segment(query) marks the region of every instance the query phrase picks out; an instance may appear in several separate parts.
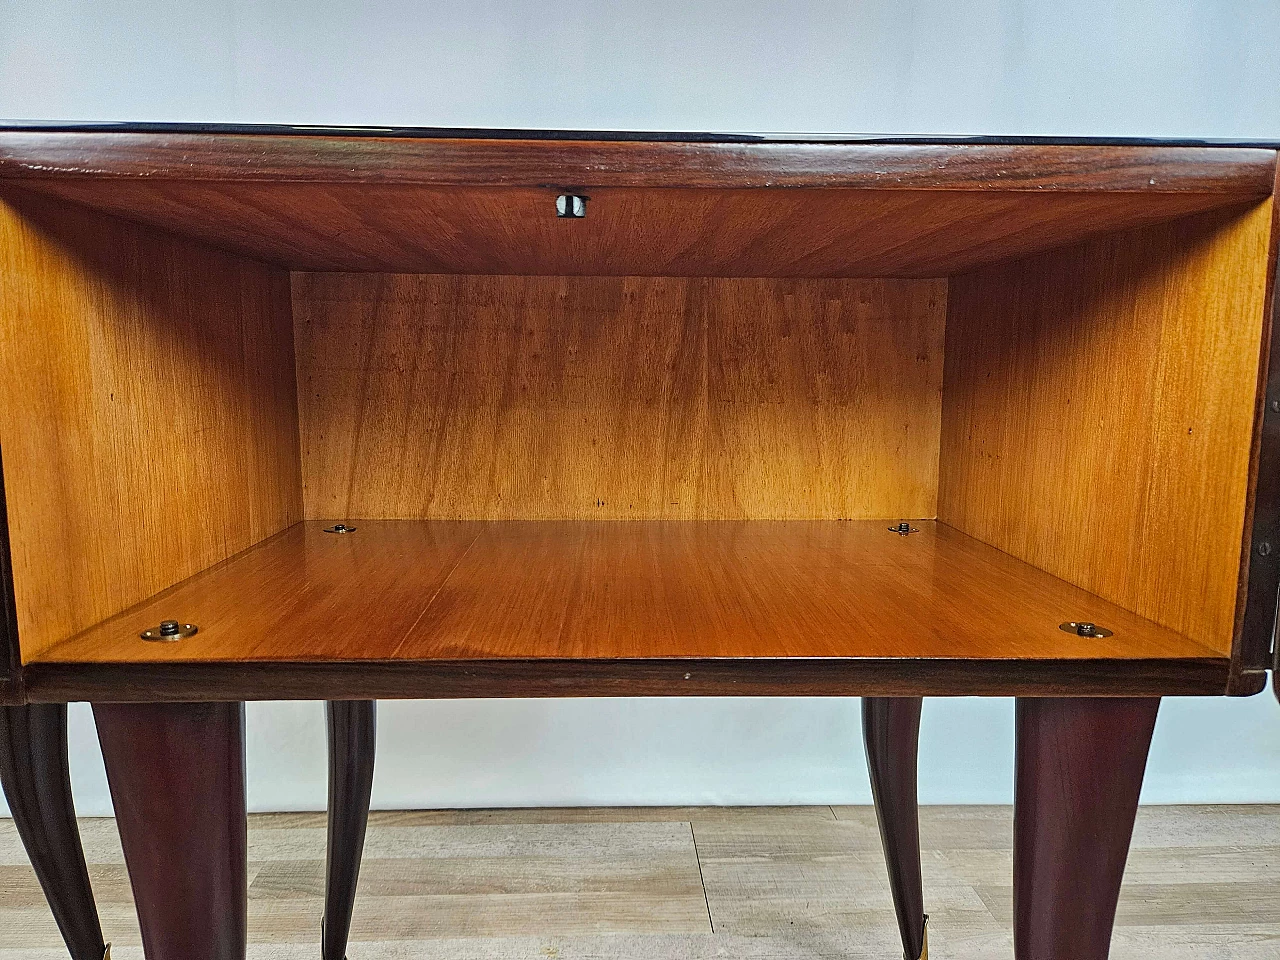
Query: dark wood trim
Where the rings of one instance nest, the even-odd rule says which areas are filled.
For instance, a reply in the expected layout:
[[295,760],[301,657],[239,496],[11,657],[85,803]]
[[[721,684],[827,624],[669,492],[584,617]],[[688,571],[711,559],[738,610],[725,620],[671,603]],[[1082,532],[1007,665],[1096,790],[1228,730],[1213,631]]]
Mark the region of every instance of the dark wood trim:
[[918,748],[922,698],[869,698],[862,698],[863,731],[873,797],[905,959],[920,960],[925,950],[926,917],[924,908],[918,816],[917,785]]
[[1009,136],[942,134],[792,133],[748,131],[719,132],[666,130],[591,130],[552,128],[516,128],[306,124],[121,121],[13,120],[0,121],[0,131],[147,133],[325,137],[356,137],[440,139],[524,139],[562,141],[612,141],[724,143],[783,142],[829,142],[871,144],[916,144],[1142,146],[1280,148],[1280,142],[1272,140],[1211,138],[1064,136]]
[[31,664],[26,669],[27,696],[34,702],[85,700],[120,702],[310,699],[430,699],[512,697],[658,696],[1106,696],[1223,695],[1230,662],[1225,657],[1179,660],[949,660],[893,659],[649,660],[352,661],[299,663],[263,662],[164,664]]
[[1017,960],[1107,960],[1115,914],[1159,700],[1154,698],[1070,699],[1019,699],[1016,710],[1016,771],[1014,881],[1014,949]]
[[0,179],[127,178],[178,180],[350,182],[456,185],[598,187],[852,187],[886,189],[1172,192],[1201,192],[1246,198],[1267,196],[1274,186],[1275,150],[1215,147],[780,142],[689,142],[268,135],[177,133],[8,131],[0,132]]
[[94,704],[94,711],[120,837],[133,890],[146,960],[245,960],[247,940],[247,826],[244,769],[244,703]]
[[0,707],[0,779],[19,835],[73,960],[102,960],[105,945],[76,820],[69,775],[67,733],[67,708],[65,704],[43,704]]
[[5,494],[2,453],[0,453],[0,706],[23,703],[22,670],[11,562],[7,504]]
[[1234,695],[1254,695],[1266,687],[1266,670],[1273,666],[1271,647],[1277,612],[1277,596],[1280,589],[1280,316],[1280,298],[1275,297],[1277,262],[1280,257],[1280,203],[1274,206],[1269,263],[1267,306],[1260,360],[1257,404],[1246,507],[1247,511],[1239,577],[1240,591],[1237,606],[1237,620],[1228,693]]
[[326,852],[325,906],[322,925],[322,960],[345,960],[368,819],[376,749],[376,700],[356,701],[330,701],[326,703],[328,743],[328,832]]

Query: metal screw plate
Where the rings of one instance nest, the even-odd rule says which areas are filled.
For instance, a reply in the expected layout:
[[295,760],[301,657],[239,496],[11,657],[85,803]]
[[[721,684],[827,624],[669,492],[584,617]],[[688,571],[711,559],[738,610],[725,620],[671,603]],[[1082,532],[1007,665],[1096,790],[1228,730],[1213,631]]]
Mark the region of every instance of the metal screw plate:
[[1113,631],[1088,621],[1069,621],[1059,625],[1059,629],[1065,632],[1084,637],[1106,638],[1113,636]]
[[909,522],[904,521],[896,525],[887,528],[890,532],[894,532],[904,536],[914,533],[919,532],[919,529],[911,526]]
[[156,627],[143,631],[140,635],[141,639],[153,642],[175,642],[195,635],[198,631],[198,627],[194,624],[171,621],[164,621]]
[[334,534],[346,534],[355,532],[357,528],[342,523],[338,523],[333,526],[325,529],[324,532]]
[[562,194],[557,197],[556,203],[557,217],[562,218],[585,218],[587,197],[580,195]]

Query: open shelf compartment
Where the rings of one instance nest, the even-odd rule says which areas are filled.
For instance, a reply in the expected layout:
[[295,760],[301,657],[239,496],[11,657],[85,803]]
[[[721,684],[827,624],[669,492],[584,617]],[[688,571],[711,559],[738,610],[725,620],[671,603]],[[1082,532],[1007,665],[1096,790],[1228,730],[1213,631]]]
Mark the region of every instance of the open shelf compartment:
[[[1171,150],[1162,168],[1143,150],[1145,179],[1002,187],[998,176],[907,188],[858,175],[784,189],[699,183],[694,168],[590,188],[585,220],[555,217],[556,188],[523,183],[293,181],[215,176],[0,176],[0,409],[14,602],[22,664],[37,695],[98,695],[143,674],[172,695],[315,696],[314,672],[338,670],[351,695],[465,695],[484,676],[504,690],[572,693],[1073,691],[1223,693],[1238,663],[1271,270],[1273,152]],[[199,633],[176,643],[147,643],[138,634],[168,618],[198,624]],[[1064,621],[1096,622],[1111,635],[1084,637],[1058,629]],[[905,519],[918,531],[902,537],[887,528]],[[358,532],[325,534],[338,521]]]

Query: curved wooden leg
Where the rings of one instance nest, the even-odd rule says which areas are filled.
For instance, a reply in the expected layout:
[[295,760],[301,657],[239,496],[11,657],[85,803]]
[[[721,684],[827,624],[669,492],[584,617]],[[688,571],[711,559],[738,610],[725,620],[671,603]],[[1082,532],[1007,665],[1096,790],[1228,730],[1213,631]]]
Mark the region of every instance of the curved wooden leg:
[[322,960],[344,960],[348,940],[368,817],[374,768],[376,736],[376,701],[331,701],[326,704],[329,756],[328,823],[325,908],[322,929]]
[[73,960],[103,960],[106,950],[75,816],[68,769],[66,704],[34,704],[23,706],[0,707],[0,778],[16,827]]
[[926,917],[924,912],[917,798],[917,760],[922,698],[863,698],[863,727],[872,791],[906,960],[917,960],[927,956]]
[[1113,924],[1149,748],[1159,704],[1158,698],[1018,699],[1017,716],[1014,877],[1015,956],[1020,960],[1104,960],[1108,956]]
[[244,772],[243,703],[168,703],[164,704],[94,704],[94,710],[117,821],[136,904],[146,960],[245,960],[247,932],[247,827]]

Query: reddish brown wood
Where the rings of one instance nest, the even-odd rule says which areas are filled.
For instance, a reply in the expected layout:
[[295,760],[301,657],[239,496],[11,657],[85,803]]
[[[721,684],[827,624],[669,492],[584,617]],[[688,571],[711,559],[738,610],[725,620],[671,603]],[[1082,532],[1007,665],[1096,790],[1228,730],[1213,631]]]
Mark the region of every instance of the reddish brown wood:
[[1015,954],[1018,960],[1104,960],[1108,956],[1113,923],[1150,743],[1159,704],[1159,698],[1063,699],[1019,699],[1017,712],[1014,882]]
[[1227,658],[1059,660],[1055,659],[779,658],[732,660],[676,657],[664,660],[575,660],[339,661],[312,663],[33,664],[26,671],[28,696],[39,702],[112,698],[116,701],[271,699],[333,699],[336,692],[350,699],[657,696],[1103,696],[1220,695],[1224,691],[1229,665]]
[[329,760],[328,789],[328,838],[326,856],[326,888],[321,951],[323,960],[344,960],[358,880],[367,824],[374,770],[376,739],[376,701],[331,701],[326,704]]
[[556,187],[439,186],[412,184],[145,180],[112,181],[110,190],[91,180],[23,181],[24,193],[38,191],[293,270],[577,276],[792,277],[938,277],[1106,232],[1160,222],[1242,201],[1238,194],[1209,192],[1104,192],[943,189],[847,188],[730,189],[722,187],[590,187],[588,214],[583,220],[555,217]]
[[244,786],[243,703],[204,703],[137,704],[95,703],[94,710],[118,826],[135,899],[147,960],[244,960],[247,934],[247,827]]
[[863,730],[873,797],[902,941],[906,960],[918,960],[924,952],[926,915],[924,911],[917,799],[917,758],[922,700],[918,698],[863,698]]
[[0,707],[0,778],[16,828],[73,960],[102,960],[105,946],[79,834],[71,793],[67,749],[67,708],[65,704],[42,704]]
[[780,187],[887,187],[897,189],[1103,190],[1157,192],[1214,192],[1261,197],[1272,190],[1275,150],[1184,146],[1018,145],[979,144],[882,144],[819,142],[725,143],[637,141],[365,137],[318,135],[9,131],[0,132],[0,179],[111,178],[183,180],[409,183],[442,185]]

